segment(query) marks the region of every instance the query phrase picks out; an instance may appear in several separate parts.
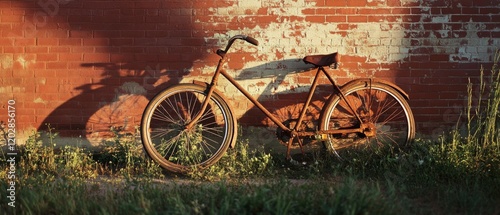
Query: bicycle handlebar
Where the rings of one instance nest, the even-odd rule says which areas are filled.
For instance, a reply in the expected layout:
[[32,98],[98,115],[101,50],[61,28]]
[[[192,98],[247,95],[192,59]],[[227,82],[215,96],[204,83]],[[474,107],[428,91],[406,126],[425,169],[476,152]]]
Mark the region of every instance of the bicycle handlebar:
[[227,52],[234,42],[235,40],[240,39],[245,40],[245,41],[250,43],[256,46],[258,46],[259,42],[255,39],[249,36],[245,35],[235,35],[230,39],[225,49],[225,50],[218,49],[216,53],[220,56],[223,57]]
[[245,36],[245,40],[250,43],[256,46],[260,45],[259,44],[259,42],[255,39],[249,36]]

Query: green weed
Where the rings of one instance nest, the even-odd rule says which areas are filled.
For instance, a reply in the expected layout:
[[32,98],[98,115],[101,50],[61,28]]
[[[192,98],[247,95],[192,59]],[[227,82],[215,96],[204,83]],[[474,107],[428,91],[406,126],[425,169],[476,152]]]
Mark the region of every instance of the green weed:
[[[404,211],[395,193],[382,191],[378,185],[373,183],[360,183],[352,179],[337,183],[322,181],[303,184],[282,179],[263,181],[261,183],[247,183],[222,181],[215,183],[189,183],[165,185],[150,183],[120,186],[118,191],[113,184],[102,183],[97,185],[79,180],[75,180],[42,184],[34,184],[20,189],[19,198],[23,200],[17,205],[17,214],[368,214],[400,214]],[[4,211],[11,211],[3,206]],[[4,188],[3,182],[0,187]]]
[[160,178],[163,176],[161,167],[160,167],[147,157],[142,146],[140,138],[137,134],[122,134],[116,129],[110,128],[114,135],[113,139],[103,141],[103,146],[94,152],[93,157],[99,164],[99,172],[102,174],[112,175],[119,174],[124,177],[129,178],[140,176],[154,178]]
[[18,164],[20,169],[21,178],[28,178],[34,175],[49,177],[68,178],[91,178],[96,176],[95,165],[96,165],[95,161],[91,158],[91,153],[83,148],[72,146],[57,147],[56,139],[57,135],[49,126],[48,136],[50,145],[44,144],[40,138],[40,133],[35,132],[29,137],[24,146],[18,146],[19,148],[20,160]]
[[246,141],[238,142],[234,149],[229,149],[225,155],[214,165],[206,169],[199,171],[196,170],[189,173],[189,177],[196,179],[213,180],[228,179],[234,177],[257,176],[262,176],[270,173],[273,168],[273,161],[270,153],[266,153],[263,149],[250,149],[247,140]]

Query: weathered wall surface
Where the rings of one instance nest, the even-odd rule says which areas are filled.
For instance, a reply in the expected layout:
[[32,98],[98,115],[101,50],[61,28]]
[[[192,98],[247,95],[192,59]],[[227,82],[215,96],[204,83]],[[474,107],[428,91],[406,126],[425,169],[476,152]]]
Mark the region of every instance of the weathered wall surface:
[[[310,67],[299,61],[304,55],[337,52],[342,54],[340,69],[330,71],[340,84],[359,77],[371,77],[389,80],[402,87],[410,96],[410,104],[413,108],[419,131],[429,134],[438,133],[456,122],[465,102],[468,77],[477,80],[481,65],[490,68],[494,53],[500,45],[500,0],[471,1],[467,0],[218,0],[151,0],[133,1],[33,0],[19,1],[0,1],[0,120],[6,121],[7,101],[12,98],[16,100],[18,130],[45,129],[47,123],[61,133],[93,138],[107,135],[112,126],[130,130],[137,126],[147,101],[157,92],[172,84],[208,79],[219,57],[213,53],[218,48],[223,47],[231,36],[238,34],[248,34],[261,42],[257,48],[249,44],[236,43],[227,68],[256,98],[273,107],[278,115],[289,116],[297,109],[298,96],[303,95],[312,79]],[[268,121],[257,111],[233,88],[223,81],[219,87],[232,99],[231,103],[244,123],[264,124]]]

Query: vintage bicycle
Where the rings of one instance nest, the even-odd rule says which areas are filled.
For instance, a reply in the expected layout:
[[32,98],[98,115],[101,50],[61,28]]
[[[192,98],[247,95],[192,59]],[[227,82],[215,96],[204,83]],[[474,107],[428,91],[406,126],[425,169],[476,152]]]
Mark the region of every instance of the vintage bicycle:
[[[148,155],[163,168],[173,172],[182,173],[211,166],[219,160],[230,146],[234,146],[237,136],[237,121],[230,106],[221,92],[215,89],[221,74],[272,121],[277,125],[277,138],[287,146],[286,158],[291,160],[290,150],[298,145],[302,149],[304,139],[313,139],[318,143],[323,143],[328,150],[336,154],[336,149],[346,146],[359,145],[373,145],[378,146],[390,144],[398,146],[410,144],[415,134],[415,124],[412,112],[408,103],[408,95],[399,87],[392,83],[386,81],[366,78],[353,80],[341,86],[337,85],[332,77],[324,68],[330,66],[336,69],[339,62],[339,53],[323,55],[312,55],[304,57],[303,61],[317,68],[315,76],[298,118],[282,122],[247,91],[223,69],[229,51],[235,40],[243,40],[257,46],[259,41],[249,36],[237,35],[231,38],[224,50],[220,49],[215,52],[220,58],[210,83],[203,82],[185,83],[172,86],[158,93],[148,104],[143,114],[141,122],[141,136],[144,147]],[[325,75],[333,87],[332,92],[322,109],[316,128],[312,129],[303,121],[319,82],[320,74]]]

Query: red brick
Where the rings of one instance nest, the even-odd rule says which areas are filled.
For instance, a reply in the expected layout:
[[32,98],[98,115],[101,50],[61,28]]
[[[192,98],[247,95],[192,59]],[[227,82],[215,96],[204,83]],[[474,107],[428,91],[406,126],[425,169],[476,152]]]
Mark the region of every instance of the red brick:
[[13,24],[12,27],[13,25],[12,29],[6,29],[2,31],[2,37],[10,38],[19,37],[32,37],[37,36],[36,32],[34,32],[31,30],[27,30],[22,27],[23,26]]
[[72,38],[92,38],[93,36],[93,32],[91,31],[72,30],[70,30],[69,33],[69,37]]
[[132,62],[136,59],[135,58],[134,54],[111,54],[110,57],[110,62]]
[[447,54],[431,54],[430,57],[430,61],[449,61],[450,56]]
[[46,67],[45,62],[37,62],[39,61],[31,63],[29,65],[29,69],[38,70],[47,68]]
[[24,47],[19,47],[15,46],[17,47],[3,47],[3,53],[24,53],[25,51],[24,52]]
[[368,15],[367,21],[370,22],[384,22],[382,21],[394,22],[401,17],[399,16],[381,15]]
[[54,47],[50,47],[49,49],[49,53],[68,53],[70,52],[70,48],[68,47],[62,47],[56,46]]
[[451,22],[488,22],[492,21],[490,17],[491,16],[481,15],[452,15],[451,18]]
[[347,21],[350,23],[362,22],[366,22],[368,21],[368,17],[366,16],[347,16]]
[[42,46],[57,46],[59,44],[59,40],[55,38],[37,38],[37,45]]
[[406,15],[411,13],[411,8],[404,8],[396,7],[392,7],[391,10],[390,14],[402,14]]
[[347,17],[345,16],[326,16],[326,22],[345,22],[347,21]]
[[28,81],[27,80],[32,77],[34,77],[34,71],[32,70],[26,70],[22,69],[24,70],[17,70],[13,72],[12,77],[24,77],[24,83],[28,83]]
[[94,48],[94,47],[78,46],[73,46],[70,48],[70,52],[75,53],[93,53],[95,49]]
[[21,23],[23,20],[23,16],[15,15],[2,15],[0,21],[3,23]]
[[358,10],[358,14],[367,15],[373,15],[377,14],[384,15],[390,15],[391,13],[391,8],[361,8]]
[[349,15],[357,14],[357,8],[343,7],[339,8],[336,8],[336,14],[340,14]]
[[109,39],[105,38],[83,38],[83,45],[86,46],[108,46],[109,44]]
[[48,53],[48,47],[34,46],[29,46],[31,47],[26,47],[25,49],[26,53]]
[[63,54],[59,55],[59,60],[62,61],[66,61],[64,62],[71,61],[81,61],[82,59],[82,54],[66,53],[68,54]]
[[128,31],[121,31],[121,37],[126,38],[130,37],[135,38],[141,38],[145,37],[146,33],[145,31],[130,30]]
[[135,54],[135,61],[142,62],[157,62],[158,60],[158,55],[152,54]]
[[110,41],[110,45],[115,46],[129,46],[134,44],[134,39],[130,38],[111,38]]
[[65,62],[47,62],[46,64],[46,68],[49,69],[67,69],[68,67],[67,68],[67,63]]
[[[160,53],[162,52],[157,52],[153,50],[159,49],[157,50],[164,50],[163,54],[167,52],[167,48],[163,47],[147,47],[149,48],[143,47],[130,46],[128,47],[120,47],[116,50],[104,50],[104,52],[121,53],[145,53],[143,52],[152,53]],[[96,51],[97,53],[97,50]]]
[[49,38],[63,38],[65,39],[69,37],[68,32],[67,30],[47,30],[46,36]]
[[7,10],[5,9],[9,9],[13,6],[12,5],[10,1],[0,1],[0,8],[4,9]]
[[68,16],[68,22],[73,23],[79,23],[92,22],[92,16],[90,15],[72,15]]
[[51,93],[57,93],[60,91],[58,90],[59,86],[57,85],[37,85],[36,88],[36,92],[38,93],[42,93],[46,96]]
[[[474,13],[475,9],[474,11],[475,8],[467,9],[468,12],[472,14],[485,14],[483,15],[490,14],[494,14],[492,15],[499,14],[500,12],[500,7],[487,7],[485,8],[479,8],[480,11],[476,13]],[[465,8],[464,9],[465,11]]]
[[[302,10],[302,14],[307,15],[314,15],[316,14],[316,10],[318,9],[311,8],[307,8]],[[320,14],[322,14],[321,11]]]
[[118,47],[103,46],[99,46],[94,48],[94,53],[116,53],[120,52],[120,49],[122,48]]
[[347,5],[345,6],[352,7],[362,7],[367,5],[367,0],[347,0]]
[[16,38],[15,41],[14,45],[19,46],[34,46],[36,44],[36,40],[33,38]]
[[11,77],[7,79],[2,80],[4,81],[2,82],[7,85],[13,85],[22,86],[23,84],[23,78],[19,77],[17,78]]
[[41,53],[37,54],[37,61],[57,61],[58,59],[58,55],[56,54],[44,54]]
[[99,54],[85,53],[83,56],[83,60],[89,62],[109,62],[110,58],[110,55],[108,54]]
[[347,1],[349,0],[325,0],[325,5],[323,6],[328,6],[343,7],[347,6]]
[[0,46],[13,46],[14,44],[14,39],[8,38],[0,38]]
[[71,38],[66,39],[63,38],[59,39],[59,45],[64,46],[81,46],[82,44],[82,39],[78,38],[73,38],[69,39]]

